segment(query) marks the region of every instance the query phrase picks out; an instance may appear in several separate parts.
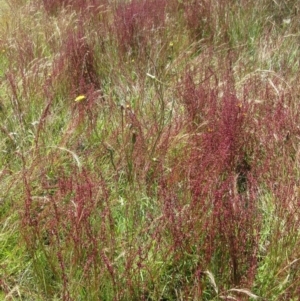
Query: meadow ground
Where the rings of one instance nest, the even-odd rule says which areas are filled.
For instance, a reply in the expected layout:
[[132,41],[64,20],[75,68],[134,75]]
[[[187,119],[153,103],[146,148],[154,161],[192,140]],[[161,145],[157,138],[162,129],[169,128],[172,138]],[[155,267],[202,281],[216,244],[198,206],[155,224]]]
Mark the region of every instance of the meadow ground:
[[0,300],[61,300],[65,301],[190,300],[298,300],[300,293],[300,241],[299,237],[300,163],[300,79],[299,72],[300,6],[297,0],[246,0],[184,0],[134,0],[128,1],[106,0],[1,0],[0,21]]

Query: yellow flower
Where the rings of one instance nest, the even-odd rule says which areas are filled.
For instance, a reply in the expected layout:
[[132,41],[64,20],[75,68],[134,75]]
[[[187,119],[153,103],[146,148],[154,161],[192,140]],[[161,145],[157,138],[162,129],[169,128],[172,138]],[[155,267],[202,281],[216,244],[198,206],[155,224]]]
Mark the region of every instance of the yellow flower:
[[75,98],[75,102],[80,102],[86,99],[86,96],[84,95],[80,95]]
[[169,44],[169,47],[173,47],[174,45],[175,44],[171,41]]

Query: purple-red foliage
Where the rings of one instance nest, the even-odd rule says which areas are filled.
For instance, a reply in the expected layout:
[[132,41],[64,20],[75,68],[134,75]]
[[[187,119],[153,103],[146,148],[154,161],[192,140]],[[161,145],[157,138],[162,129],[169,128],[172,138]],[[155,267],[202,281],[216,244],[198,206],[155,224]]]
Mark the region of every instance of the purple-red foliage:
[[[108,192],[105,183],[101,178],[97,177],[86,170],[73,169],[70,173],[62,171],[54,185],[48,181],[46,173],[41,179],[43,188],[45,192],[49,191],[49,194],[43,197],[38,201],[34,199],[31,194],[31,188],[26,179],[24,184],[26,189],[26,200],[24,205],[23,224],[24,236],[30,251],[34,253],[36,249],[41,248],[41,244],[45,244],[52,250],[53,254],[57,254],[57,265],[51,265],[54,275],[61,275],[61,279],[63,284],[63,290],[64,300],[68,300],[68,283],[72,274],[72,266],[80,266],[84,277],[88,279],[97,269],[99,277],[104,274],[110,275],[114,284],[115,271],[109,255],[104,252],[105,248],[113,248],[114,244],[114,237],[112,234],[114,222],[111,213],[111,209],[108,204]],[[54,258],[50,259],[55,262]]]
[[[246,278],[250,284],[253,279],[253,269],[256,265],[256,257],[259,227],[259,217],[256,206],[257,190],[257,182],[252,172],[252,168],[254,152],[253,148],[254,140],[251,134],[254,126],[251,114],[251,106],[246,98],[239,98],[232,87],[231,79],[223,81],[222,86],[210,83],[210,75],[204,76],[205,80],[197,84],[193,79],[192,75],[188,74],[186,79],[182,83],[179,94],[186,109],[186,118],[190,132],[189,149],[182,161],[174,167],[161,186],[160,193],[163,211],[168,222],[170,234],[172,235],[176,249],[191,250],[196,250],[202,255],[199,261],[199,268],[203,270],[212,265],[218,275],[225,277],[230,275],[232,283],[239,284]],[[215,264],[216,255],[223,264]],[[183,200],[179,195],[186,195]]]
[[[204,75],[204,84],[196,84],[193,77],[193,73],[188,73],[185,77],[181,86],[179,90],[179,96],[182,100],[186,110],[187,116],[187,121],[193,128],[198,126],[205,122],[204,116],[208,114],[208,110],[214,110],[215,103],[216,97],[216,93],[218,93],[218,89],[214,88],[209,88],[211,87],[210,78],[214,77],[214,73],[210,70],[207,70]],[[214,82],[213,84],[214,86],[219,82]]]
[[[292,158],[296,158],[297,148],[295,142],[300,131],[298,124],[299,116],[299,111],[296,106],[292,105],[293,101],[288,93],[279,93],[273,88],[282,86],[281,79],[276,77],[271,79],[266,83],[261,81],[258,76],[245,84],[244,93],[246,98],[255,98],[259,100],[252,106],[250,113],[253,131],[252,132],[257,144],[256,147],[256,154],[262,160],[252,166],[258,180],[267,184],[273,192],[272,186],[279,181],[282,176],[280,176],[285,168],[290,169],[289,173],[293,174],[295,165]],[[254,97],[253,93],[257,94]]]
[[62,54],[62,58],[65,63],[66,70],[66,74],[67,78],[70,83],[71,87],[71,94],[75,97],[81,94],[87,95],[101,88],[100,80],[97,74],[97,64],[95,56],[93,47],[91,47],[88,41],[82,24],[79,24],[77,30],[71,29],[66,35],[65,40],[63,44]]
[[167,1],[163,0],[133,0],[128,3],[120,3],[115,11],[114,22],[120,50],[124,53],[130,52],[136,54],[144,53],[147,51],[147,47],[151,41],[152,37],[165,25],[165,10]]
[[[79,21],[78,28],[67,31],[64,43],[62,47],[60,57],[55,64],[58,69],[62,71],[58,78],[63,82],[66,96],[73,101],[77,96],[82,95],[86,96],[86,100],[80,103],[73,103],[75,111],[78,116],[77,119],[79,123],[86,119],[89,125],[91,130],[97,117],[97,111],[95,108],[97,102],[99,103],[103,95],[101,81],[97,72],[98,68],[98,63],[96,57],[94,48],[90,44],[85,34],[85,30],[83,24]],[[55,69],[53,73],[57,73]]]
[[[179,88],[179,96],[185,108],[185,117],[189,138],[186,153],[175,161],[169,174],[165,176],[160,186],[159,197],[162,210],[175,249],[193,252],[200,254],[197,270],[212,269],[214,274],[222,280],[226,279],[235,285],[252,286],[257,266],[259,236],[261,220],[258,201],[261,193],[261,186],[276,197],[276,214],[286,221],[288,231],[292,231],[298,223],[297,197],[298,191],[295,163],[299,164],[299,150],[295,143],[299,130],[297,123],[300,114],[291,105],[290,93],[279,93],[277,87],[282,87],[282,81],[275,77],[266,82],[259,77],[252,77],[237,93],[230,71],[218,79],[211,70],[203,73],[203,80],[189,71]],[[180,256],[184,257],[183,251]],[[290,175],[287,179],[286,174]]]

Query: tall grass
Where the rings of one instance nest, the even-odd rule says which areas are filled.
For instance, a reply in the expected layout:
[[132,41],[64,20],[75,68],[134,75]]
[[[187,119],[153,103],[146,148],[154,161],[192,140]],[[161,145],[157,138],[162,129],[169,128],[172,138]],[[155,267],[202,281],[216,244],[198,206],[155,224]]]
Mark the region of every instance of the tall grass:
[[74,1],[21,1],[5,0],[0,16],[0,140],[1,146],[0,167],[0,297],[4,300],[282,300],[298,300],[299,292],[299,123],[298,27],[299,9],[297,1],[240,1],[171,1],[155,0],[110,1],[104,0]]

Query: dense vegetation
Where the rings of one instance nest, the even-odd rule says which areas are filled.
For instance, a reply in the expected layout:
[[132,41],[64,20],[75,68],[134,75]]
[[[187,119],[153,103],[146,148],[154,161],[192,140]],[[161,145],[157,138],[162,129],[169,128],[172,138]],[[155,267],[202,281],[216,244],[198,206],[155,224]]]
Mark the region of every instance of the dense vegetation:
[[0,247],[0,300],[86,300],[91,301],[108,300],[298,300],[300,293],[300,172],[300,76],[299,72],[300,6],[298,0],[200,0],[130,0],[0,0]]

